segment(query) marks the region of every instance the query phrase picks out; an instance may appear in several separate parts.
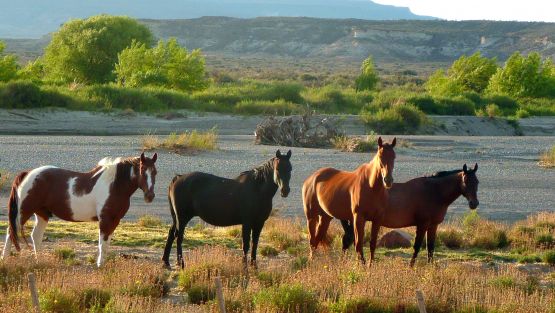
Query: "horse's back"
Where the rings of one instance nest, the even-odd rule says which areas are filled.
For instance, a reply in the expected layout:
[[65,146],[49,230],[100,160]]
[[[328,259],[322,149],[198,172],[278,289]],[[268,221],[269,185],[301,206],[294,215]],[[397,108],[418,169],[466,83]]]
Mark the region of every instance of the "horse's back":
[[353,172],[348,172],[329,167],[319,169],[306,180],[303,186],[303,199],[305,202],[305,211],[322,209],[327,214],[333,217],[341,219],[352,219],[351,204],[351,198],[350,191],[356,179],[356,174]]

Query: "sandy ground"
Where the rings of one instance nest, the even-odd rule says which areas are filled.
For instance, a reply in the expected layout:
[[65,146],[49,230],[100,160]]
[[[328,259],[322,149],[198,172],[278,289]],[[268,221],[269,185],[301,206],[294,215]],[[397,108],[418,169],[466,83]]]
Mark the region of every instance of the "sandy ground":
[[[480,214],[491,218],[510,221],[523,218],[530,213],[555,209],[555,171],[537,167],[538,154],[555,143],[555,136],[531,137],[477,137],[455,136],[403,136],[413,144],[413,148],[398,148],[394,177],[399,182],[435,171],[461,168],[463,164],[478,162],[480,167],[478,174],[481,183],[479,188]],[[15,136],[0,136],[0,168],[13,172],[48,164],[75,170],[86,171],[93,167],[97,161],[106,156],[127,156],[139,154],[140,136]],[[169,221],[169,212],[167,202],[167,186],[174,174],[198,170],[228,177],[232,177],[272,157],[278,148],[285,152],[288,148],[253,145],[253,135],[222,135],[219,142],[220,150],[192,155],[181,155],[163,151],[159,151],[158,171],[155,201],[151,204],[144,203],[141,193],[136,193],[126,219],[132,219],[147,213],[157,215]],[[275,197],[274,204],[284,215],[302,216],[301,185],[305,178],[320,167],[330,166],[350,170],[371,159],[372,155],[364,153],[346,153],[328,149],[293,148],[291,192],[288,198]],[[451,206],[450,214],[462,214],[468,210],[465,199],[461,198]],[[6,203],[8,194],[5,188],[0,194],[0,203]]]
[[[222,135],[248,135],[252,134],[256,126],[264,117],[257,116],[243,117],[209,113],[203,114],[187,112],[180,112],[184,117],[173,118],[155,117],[149,115],[139,114],[124,115],[116,113],[102,113],[69,111],[58,109],[46,109],[42,110],[0,110],[0,134],[12,135],[14,134],[27,135],[45,134],[54,135],[140,135],[148,133],[165,134],[182,131],[188,129],[209,129],[216,126]],[[511,136],[515,134],[515,128],[502,119],[494,119],[471,116],[430,116],[434,122],[433,133],[437,135],[466,136]],[[536,117],[520,120],[521,130],[524,135],[533,136],[555,136],[555,117]],[[348,115],[343,115],[339,117],[342,121],[342,126],[347,134],[360,135],[366,134],[366,129],[358,116]]]

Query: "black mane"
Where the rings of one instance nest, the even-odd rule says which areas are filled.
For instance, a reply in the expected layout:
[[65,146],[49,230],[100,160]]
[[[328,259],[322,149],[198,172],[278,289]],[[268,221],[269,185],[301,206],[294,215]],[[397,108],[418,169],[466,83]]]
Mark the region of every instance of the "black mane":
[[448,176],[462,172],[462,169],[456,169],[458,170],[442,171],[436,172],[430,175],[424,177],[433,178],[439,178]]
[[264,181],[269,179],[273,181],[274,161],[273,163],[274,158],[271,158],[271,159],[252,169],[241,173],[240,176],[247,175],[252,175],[255,180],[258,181]]

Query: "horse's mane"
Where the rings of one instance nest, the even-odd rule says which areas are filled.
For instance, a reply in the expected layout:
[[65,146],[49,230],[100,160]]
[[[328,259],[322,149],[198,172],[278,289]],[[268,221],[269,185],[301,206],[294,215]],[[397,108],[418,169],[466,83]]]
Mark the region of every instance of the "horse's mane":
[[130,180],[131,172],[130,174],[131,169],[136,170],[137,166],[140,162],[140,157],[114,158],[110,158],[106,157],[98,162],[98,166],[102,166],[103,170],[99,171],[105,173],[102,176],[112,180],[114,188],[117,188]]
[[274,167],[273,162],[274,158],[272,158],[254,168],[253,169],[242,172],[239,176],[250,175],[254,176],[253,177],[256,181],[260,181],[269,179],[273,180],[273,175]]
[[430,178],[439,178],[448,176],[462,172],[462,169],[456,169],[458,170],[442,171],[436,172],[430,175],[425,176],[425,177]]

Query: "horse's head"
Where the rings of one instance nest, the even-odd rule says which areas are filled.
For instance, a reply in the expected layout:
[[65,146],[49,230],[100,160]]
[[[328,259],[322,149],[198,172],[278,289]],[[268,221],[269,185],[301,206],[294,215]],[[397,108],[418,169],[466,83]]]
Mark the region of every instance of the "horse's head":
[[466,163],[463,167],[463,172],[461,184],[461,192],[464,197],[468,200],[469,207],[473,210],[477,208],[479,203],[477,196],[477,191],[479,182],[476,175],[476,173],[478,166],[476,162],[474,169],[468,169]]
[[290,191],[289,183],[291,176],[292,166],[290,162],[291,150],[288,151],[287,154],[281,154],[280,150],[276,150],[276,156],[273,162],[274,173],[273,175],[275,184],[280,188],[280,193],[282,197],[287,197]]
[[379,163],[380,171],[383,181],[384,187],[387,189],[391,188],[394,180],[393,178],[394,162],[396,156],[393,148],[395,147],[396,143],[396,138],[394,138],[391,144],[387,143],[383,143],[382,139],[380,136],[378,139],[378,148],[377,155]]
[[154,154],[152,158],[145,157],[143,152],[140,157],[139,176],[138,182],[139,188],[143,191],[144,195],[145,202],[149,203],[152,202],[155,196],[154,190],[155,180],[157,172],[156,168],[155,163],[157,159],[157,153]]

